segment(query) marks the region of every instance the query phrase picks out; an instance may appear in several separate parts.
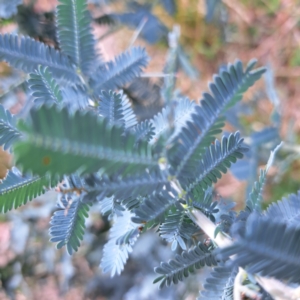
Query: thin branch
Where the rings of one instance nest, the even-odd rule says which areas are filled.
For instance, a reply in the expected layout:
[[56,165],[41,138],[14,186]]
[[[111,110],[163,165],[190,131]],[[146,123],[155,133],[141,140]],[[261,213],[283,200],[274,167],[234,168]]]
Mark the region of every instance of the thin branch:
[[239,267],[239,271],[235,278],[234,283],[234,292],[233,297],[234,295],[234,300],[241,300],[245,298],[243,297],[242,299],[242,295],[244,295],[252,299],[261,300],[261,294],[257,291],[254,290],[244,285],[243,284],[244,279],[247,278],[247,273],[243,268]]
[[142,20],[136,29],[130,41],[128,48],[132,47],[136,40],[140,34],[141,32],[148,20],[148,18],[143,18]]
[[269,278],[257,276],[255,278],[258,283],[276,300],[293,300],[300,299],[300,287],[294,288],[291,287],[274,278]]
[[195,218],[196,221],[198,226],[208,235],[210,239],[214,241],[218,246],[222,248],[230,246],[233,242],[227,237],[220,233],[215,237],[216,225],[206,216],[202,212],[198,210],[194,210],[192,213]]

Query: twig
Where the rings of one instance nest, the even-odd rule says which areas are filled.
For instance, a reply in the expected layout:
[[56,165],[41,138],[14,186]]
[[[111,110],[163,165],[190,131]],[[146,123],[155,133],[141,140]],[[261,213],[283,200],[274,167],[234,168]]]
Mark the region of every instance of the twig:
[[243,268],[239,267],[239,271],[235,278],[234,283],[234,292],[233,297],[234,295],[234,300],[242,300],[241,294],[243,294],[253,299],[259,300],[261,299],[261,295],[256,291],[252,290],[248,287],[244,285],[242,285],[243,281],[243,277],[247,277],[247,273]]
[[198,226],[208,235],[210,239],[214,241],[218,246],[222,248],[225,247],[232,245],[232,241],[221,233],[219,233],[215,238],[216,225],[200,211],[196,211],[195,209],[192,213],[195,218],[196,221]]
[[142,20],[136,29],[130,41],[128,48],[130,48],[135,42],[141,32],[148,20],[148,18],[143,18]]
[[299,287],[295,288],[290,287],[278,280],[274,278],[269,278],[257,276],[255,278],[258,283],[276,300],[295,300],[300,299],[300,289]]

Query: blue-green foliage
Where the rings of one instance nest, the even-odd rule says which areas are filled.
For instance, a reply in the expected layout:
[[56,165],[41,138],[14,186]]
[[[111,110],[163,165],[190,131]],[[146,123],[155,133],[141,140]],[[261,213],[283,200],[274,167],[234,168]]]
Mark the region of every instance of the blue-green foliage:
[[145,120],[145,121],[138,123],[133,129],[136,136],[136,141],[137,143],[141,141],[145,140],[149,142],[153,137],[155,133],[155,129],[153,125],[149,120]]
[[[222,173],[226,173],[228,168],[230,168],[231,164],[236,162],[238,158],[242,158],[244,153],[249,149],[243,145],[243,139],[241,139],[239,134],[237,131],[235,134],[231,134],[228,138],[224,135],[220,143],[217,139],[215,143],[208,148],[203,156],[200,160],[195,166],[191,166],[190,169],[189,175],[185,175],[180,178],[182,183],[187,189],[188,191],[192,191],[196,186],[200,186],[204,190],[208,187],[217,182],[217,180],[221,178]],[[190,175],[194,175],[193,177]]]
[[181,255],[176,254],[175,259],[170,260],[168,263],[163,263],[158,267],[155,268],[155,272],[162,275],[155,280],[155,282],[161,281],[160,288],[162,288],[165,286],[169,286],[172,284],[176,284],[180,281],[183,281],[184,278],[190,276],[188,275],[196,270],[194,269],[199,269],[205,265],[210,266],[217,266],[217,261],[214,255],[208,247],[200,243],[192,249],[188,251],[183,251]]
[[[226,110],[243,98],[243,93],[257,81],[265,71],[265,67],[253,70],[256,60],[250,61],[244,70],[241,61],[230,64],[214,78],[209,86],[210,92],[204,93],[199,104],[176,92],[176,80],[174,76],[180,64],[188,74],[192,70],[180,44],[175,30],[172,34],[177,44],[170,50],[164,72],[170,75],[164,82],[160,96],[154,96],[165,100],[165,107],[151,119],[139,123],[140,115],[133,112],[130,99],[125,96],[133,81],[139,78],[149,59],[145,49],[138,47],[128,49],[111,61],[106,62],[96,55],[86,0],[61,0],[56,11],[56,25],[60,51],[26,37],[20,37],[8,34],[0,35],[0,59],[29,74],[28,84],[35,102],[29,114],[17,124],[14,117],[0,105],[0,143],[5,149],[12,148],[16,166],[25,174],[30,171],[33,175],[22,175],[10,170],[0,186],[0,213],[16,208],[45,192],[47,187],[54,187],[61,179],[59,208],[52,217],[50,231],[51,241],[56,242],[58,248],[65,246],[70,254],[77,251],[84,234],[85,224],[90,205],[100,203],[100,213],[108,216],[113,222],[108,243],[104,246],[101,268],[113,276],[121,273],[139,235],[157,225],[159,235],[181,253],[167,263],[162,263],[155,271],[162,275],[155,281],[161,281],[160,287],[178,283],[202,266],[218,266],[207,280],[200,299],[232,299],[233,283],[239,265],[252,272],[300,283],[299,260],[299,228],[295,222],[299,217],[299,195],[291,196],[270,206],[265,213],[261,211],[262,190],[269,164],[255,186],[246,204],[248,209],[239,213],[231,212],[232,204],[214,200],[212,187],[247,150],[239,133],[224,134],[218,141],[224,123]],[[167,36],[167,29],[151,16],[152,7],[134,3],[127,14],[110,16],[113,20],[140,28],[142,36],[151,42]],[[195,219],[195,215],[201,215],[208,224],[217,228],[214,234],[226,234],[231,236],[231,245],[225,249],[207,239],[205,225]],[[159,1],[171,15],[175,10],[175,1]],[[148,88],[144,94],[146,99],[151,99]]]
[[47,46],[28,37],[18,37],[17,35],[9,34],[0,35],[0,59],[5,61],[14,67],[28,73],[32,73],[36,71],[39,65],[50,67],[49,68],[55,78],[62,79],[72,82],[78,82],[78,77],[76,74],[74,66],[72,65],[67,56],[51,47]]
[[35,73],[31,73],[29,78],[28,83],[31,93],[34,98],[35,103],[39,104],[48,103],[52,104],[53,103],[59,104],[63,101],[63,97],[59,86],[52,76],[51,72],[48,69],[48,67],[43,67],[39,66]]
[[61,199],[61,204],[60,209],[56,211],[51,219],[50,224],[51,226],[49,232],[51,237],[50,241],[54,242],[58,242],[57,249],[59,249],[66,245],[67,250],[70,255],[75,251],[77,251],[80,245],[80,242],[83,238],[85,227],[85,220],[88,216],[89,206],[88,204],[82,202],[82,197],[78,197],[73,194],[65,194]]
[[126,84],[133,80],[134,78],[139,76],[142,72],[142,68],[146,67],[148,63],[148,57],[144,49],[139,47],[135,47],[123,53],[116,57],[114,61],[109,61],[103,65],[101,64],[95,72],[90,80],[90,84],[94,91],[99,93],[102,90],[114,90],[118,88],[122,88]]
[[188,216],[185,210],[181,209],[177,209],[168,213],[164,221],[159,228],[159,235],[168,242],[172,244],[171,248],[174,252],[176,250],[178,245],[179,245],[182,250],[187,250],[188,246],[192,239],[194,234],[199,233],[200,229]]
[[[40,176],[47,172],[53,175],[69,175],[77,171],[81,174],[91,173],[100,170],[104,171],[108,174],[119,173],[121,170],[124,175],[144,170],[145,168],[154,169],[157,167],[157,163],[151,152],[151,148],[145,141],[134,148],[135,142],[135,137],[133,133],[128,133],[123,137],[123,129],[118,126],[110,126],[105,119],[101,119],[94,113],[88,112],[84,113],[78,110],[72,115],[67,108],[59,109],[54,106],[49,107],[45,105],[31,111],[31,122],[26,125],[23,129],[26,133],[26,137],[14,146],[14,150],[17,164],[21,166],[23,171],[30,171]],[[24,160],[26,153],[30,154],[31,159]]]
[[154,194],[150,196],[140,205],[140,207],[134,210],[135,217],[132,218],[132,221],[136,223],[146,223],[152,221],[159,222],[165,219],[165,213],[175,204],[178,199],[175,192],[175,195],[170,192],[166,191],[162,191],[162,192]]
[[185,176],[185,172],[194,172],[189,168],[194,168],[206,149],[215,139],[215,135],[221,132],[221,128],[224,120],[221,115],[226,109],[234,104],[242,98],[242,94],[260,78],[265,71],[265,69],[252,70],[256,62],[253,59],[248,65],[244,72],[241,62],[237,61],[234,65],[229,64],[226,70],[222,71],[221,74],[214,77],[214,82],[209,85],[212,95],[208,93],[204,93],[201,101],[200,106],[196,107],[196,111],[192,116],[192,122],[188,122],[187,126],[178,135],[175,139],[174,145],[169,151],[169,158],[173,168],[172,173],[178,178]]
[[265,214],[269,217],[275,219],[279,219],[283,221],[288,223],[297,225],[300,219],[300,192],[296,193],[298,194],[292,194],[287,197],[288,198],[283,198],[281,201],[275,202],[271,204],[268,207]]
[[0,144],[4,149],[5,150],[9,149],[11,145],[21,137],[21,134],[16,127],[16,117],[14,116],[7,110],[1,105],[0,106]]
[[40,195],[45,193],[46,188],[50,188],[55,186],[58,182],[58,180],[52,179],[49,176],[45,175],[41,177],[37,176],[23,176],[16,170],[10,170],[7,175],[5,179],[3,179],[0,185],[0,212],[6,212],[14,208],[14,209],[20,206],[25,204]]
[[104,252],[103,257],[101,263],[101,267],[104,273],[109,272],[113,276],[116,274],[120,274],[124,268],[124,266],[129,256],[129,253],[132,252],[133,246],[137,239],[139,235],[135,235],[131,238],[127,239],[122,238],[128,233],[130,233],[137,228],[136,224],[132,223],[131,219],[132,215],[129,211],[124,211],[121,216],[114,218],[114,223],[110,231],[110,238],[108,242],[104,247],[103,252]]
[[236,240],[232,246],[219,250],[219,258],[226,259],[230,256],[235,255],[233,259],[230,261],[230,265],[237,265],[247,269],[250,274],[260,273],[263,276],[270,276],[295,283],[300,283],[300,277],[299,250],[298,243],[300,235],[300,231],[299,226],[276,220],[269,217],[262,217],[254,213],[248,219],[245,227],[237,232]]
[[204,283],[204,291],[200,291],[200,295],[196,300],[204,300],[208,299],[212,300],[227,299],[233,299],[233,295],[234,279],[238,272],[238,268],[234,267],[226,266],[221,263],[218,267],[214,268],[210,275],[206,280],[206,283]]
[[100,100],[98,109],[99,115],[107,119],[109,125],[118,124],[127,129],[132,127],[137,124],[136,117],[133,111],[127,98],[124,94],[120,93],[102,91],[99,96],[100,96]]
[[91,71],[96,58],[94,46],[94,38],[91,32],[91,18],[88,10],[87,9],[87,4],[85,0],[79,0],[75,1],[69,0],[60,0],[57,10],[56,16],[57,20],[58,40],[62,51],[63,51],[80,70],[83,74],[88,75]]

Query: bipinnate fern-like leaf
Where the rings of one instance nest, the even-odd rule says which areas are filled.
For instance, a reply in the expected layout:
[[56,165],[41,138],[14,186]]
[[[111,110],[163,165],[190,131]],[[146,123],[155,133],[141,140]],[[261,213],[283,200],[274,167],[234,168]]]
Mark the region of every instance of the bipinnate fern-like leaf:
[[[112,219],[115,215],[120,216],[122,215],[122,211],[126,210],[120,205],[120,201],[115,197],[113,196],[109,196],[111,197],[106,197],[102,199],[101,200],[99,204],[100,204],[100,211],[103,216],[108,216],[108,220],[112,220]],[[97,200],[99,200],[98,197]]]
[[83,238],[85,227],[85,220],[88,216],[89,206],[88,204],[82,202],[82,197],[72,194],[66,194],[61,198],[61,202],[60,209],[55,212],[51,219],[49,233],[51,237],[50,240],[52,242],[58,242],[57,249],[59,249],[66,245],[67,250],[70,255],[75,251],[77,251]]
[[118,93],[111,91],[105,92],[107,91],[102,91],[99,96],[100,96],[100,101],[98,109],[99,115],[105,117],[108,121],[108,125],[118,124],[126,129],[128,129],[136,125],[137,123],[136,117],[132,109],[129,101],[127,97],[122,93]]
[[127,210],[132,211],[140,206],[145,200],[146,197],[147,199],[147,196],[141,197],[143,196],[134,197],[128,196],[130,197],[125,197],[127,198],[122,201],[122,206],[126,208]]
[[173,169],[172,173],[177,177],[183,177],[194,172],[194,167],[197,162],[210,144],[214,141],[216,134],[221,132],[221,128],[223,125],[223,119],[219,117],[224,111],[242,98],[242,94],[260,78],[265,71],[265,67],[256,70],[252,70],[256,61],[250,61],[245,71],[243,71],[242,63],[238,61],[233,65],[229,64],[226,71],[214,77],[214,82],[209,85],[212,95],[204,93],[200,105],[196,107],[196,112],[191,116],[192,121],[187,124],[178,135],[173,146],[169,151],[169,159]]
[[251,212],[255,210],[255,211],[260,212],[261,210],[261,203],[263,199],[263,191],[266,179],[266,170],[264,170],[260,169],[260,173],[258,181],[254,182],[254,184],[251,192],[246,202],[247,209]]
[[[126,263],[130,253],[132,252],[133,246],[137,239],[139,235],[132,235],[132,230],[136,230],[137,226],[136,224],[132,223],[131,219],[132,215],[128,210],[122,212],[122,216],[115,216],[114,223],[110,230],[109,241],[104,245],[103,255],[100,266],[104,273],[110,273],[111,277],[117,274],[120,275]],[[124,237],[127,233],[131,233],[131,238],[125,240]]]
[[[243,140],[240,136],[239,131],[234,134],[230,134],[228,138],[224,135],[220,143],[217,139],[214,144],[209,147],[206,152],[196,166],[197,172],[195,172],[193,177],[182,178],[181,181],[183,185],[187,187],[187,191],[190,192],[195,186],[201,187],[204,191],[208,187],[212,185],[212,183],[216,183],[218,179],[222,177],[221,173],[226,173],[231,164],[236,162],[238,158],[242,158],[244,152],[248,151],[248,148],[243,144]],[[186,174],[186,176],[190,176],[194,173],[190,174]]]
[[80,84],[76,84],[78,85],[66,86],[62,89],[63,103],[73,111],[80,109],[82,110],[87,109],[90,104],[89,101],[89,97],[86,86]]
[[177,195],[173,190],[173,194],[166,190],[155,193],[151,195],[136,209],[132,212],[136,215],[132,219],[133,223],[143,224],[151,221],[155,221],[159,222],[163,221],[168,210],[178,201]]
[[[196,106],[194,101],[192,101],[186,97],[182,97],[175,100],[154,117],[151,121],[155,129],[155,135],[151,138],[150,143],[155,143],[159,137],[167,132],[170,128],[170,117],[174,125],[174,130],[169,138],[169,142],[180,132],[187,122],[191,120],[192,113],[194,113],[195,106]],[[173,111],[173,116],[169,116],[172,109]]]
[[146,120],[144,121],[139,123],[135,125],[132,129],[134,132],[136,136],[136,143],[138,143],[141,141],[145,140],[149,142],[151,140],[155,133],[154,132],[154,128],[151,122],[152,121]]
[[21,135],[21,133],[17,130],[16,125],[16,119],[14,115],[13,115],[0,104],[0,146],[3,146],[4,150],[5,150],[9,149],[11,145],[15,142],[20,139]]
[[117,124],[124,125],[122,121],[123,116],[122,111],[122,98],[120,93],[117,93],[110,90],[111,91],[105,92],[107,91],[103,91],[99,94],[100,100],[98,110],[100,116],[105,117],[110,125]]
[[91,19],[89,11],[87,9],[87,0],[60,0],[57,9],[56,18],[58,37],[59,44],[61,49],[64,54],[69,56],[76,65],[84,74],[88,75],[95,61],[94,39],[91,30]]
[[220,266],[216,267],[211,273],[209,277],[206,279],[206,283],[204,285],[204,290],[200,292],[200,294],[197,300],[221,300],[219,299],[226,300],[233,300],[233,293],[234,281],[236,276],[238,272],[238,268],[224,265],[220,264]]
[[191,197],[192,203],[191,203],[193,207],[197,209],[202,211],[207,217],[209,217],[211,221],[215,222],[216,221],[215,216],[219,211],[218,205],[218,201],[213,201],[212,190],[212,188],[209,188],[204,191],[200,184],[199,185],[192,189]]
[[176,254],[175,259],[172,259],[167,263],[162,262],[159,267],[155,267],[155,272],[162,275],[155,279],[154,283],[161,281],[159,287],[160,289],[165,286],[169,286],[172,284],[176,284],[180,281],[182,281],[197,269],[199,269],[205,266],[217,266],[217,261],[214,254],[212,252],[207,246],[199,242],[192,250],[185,251],[180,255]]
[[245,230],[235,231],[238,233],[233,245],[219,250],[221,259],[226,259],[234,254],[231,264],[240,266],[247,270],[248,273],[253,274],[260,273],[261,276],[274,277],[280,280],[286,280],[295,283],[300,283],[300,264],[299,260],[300,250],[299,246],[300,232],[299,226],[292,225],[269,217],[263,217],[253,212],[247,220]]
[[31,73],[28,82],[28,84],[35,102],[40,105],[44,103],[53,103],[53,102],[57,104],[62,102],[63,98],[60,87],[52,76],[51,72],[50,72],[48,67],[39,66],[35,73]]
[[138,237],[140,233],[140,231],[138,227],[135,228],[130,230],[116,240],[116,243],[119,245],[130,244],[135,241]]
[[114,179],[106,177],[96,180],[96,184],[94,188],[89,189],[89,192],[86,196],[89,198],[93,198],[97,197],[97,200],[100,201],[106,197],[110,197],[112,194],[116,198],[121,201],[129,197],[145,196],[150,194],[154,191],[163,189],[165,187],[169,187],[169,182],[165,175],[158,171],[150,173],[146,172],[140,173],[136,175],[114,178]]
[[297,194],[290,194],[287,198],[283,198],[283,199],[277,202],[274,202],[270,204],[265,212],[265,215],[269,217],[274,219],[283,221],[290,224],[298,225],[300,221],[300,192],[299,190]]
[[[260,79],[262,75],[266,72],[266,68],[262,67],[254,70],[253,69],[257,62],[256,58],[249,61],[245,70],[243,70],[242,62],[238,59],[233,65],[228,63],[227,70],[221,71],[221,74],[214,76],[214,83],[210,84],[209,86],[214,98],[218,100],[219,97],[226,97],[225,105],[224,109],[233,106],[237,102],[241,100],[244,92],[248,90],[256,81]],[[206,97],[204,93],[204,98]]]
[[133,129],[133,127],[137,125],[137,119],[135,114],[133,110],[130,102],[126,94],[123,93],[123,91],[121,91],[122,100],[122,104],[123,118],[125,126],[125,129]]
[[192,237],[196,232],[200,231],[200,228],[191,220],[183,209],[179,209],[174,212],[169,213],[159,228],[159,235],[168,242],[173,244],[171,247],[174,252],[179,244],[182,250],[187,250],[187,243],[191,241]]
[[24,172],[31,170],[34,174],[41,175],[48,173],[52,175],[68,175],[78,171],[78,175],[95,172],[99,170],[104,171],[109,175],[122,171],[123,176],[148,169],[157,169],[157,162],[154,158],[150,148],[146,141],[139,144],[138,147],[134,147],[135,143],[135,135],[131,133],[127,133],[123,137],[123,128],[116,126],[109,126],[105,120],[101,119],[95,114],[91,112],[83,113],[80,110],[70,114],[67,108],[58,109],[54,106],[50,107],[43,105],[38,110],[34,109],[30,110],[31,118],[31,122],[23,125],[22,129],[26,134],[25,138],[15,145],[14,150],[16,160],[16,164],[22,166]]
[[38,177],[40,176],[24,176],[20,175],[17,171],[13,170],[9,170],[7,175],[5,179],[1,182],[0,187],[0,212],[6,212],[21,206],[32,200],[38,196],[46,192],[46,188],[50,188],[55,186],[58,182],[58,180],[52,179],[48,176]]
[[79,79],[77,75],[74,67],[69,60],[69,58],[60,52],[51,47],[27,37],[18,37],[17,35],[9,34],[0,35],[0,59],[8,62],[11,66],[21,70],[27,73],[33,73],[37,69],[39,65],[47,66],[55,78],[63,79],[71,83],[78,82]]
[[123,93],[123,91],[121,91],[122,99],[122,104],[123,118],[125,126],[125,129],[133,129],[133,127],[137,125],[137,121],[136,116],[131,106],[131,104],[126,94]]
[[[187,126],[183,128],[174,140],[172,145],[169,149],[168,153],[169,161],[171,164],[171,172],[178,178],[183,178],[189,174],[193,174],[198,161],[199,161],[209,145],[214,141],[216,134],[221,133],[224,122],[224,118],[217,118],[213,116],[214,112],[209,107],[202,104],[202,107],[196,106],[195,109],[196,112],[191,116],[191,121],[187,122]],[[210,118],[214,118],[214,122],[210,122]]]
[[271,153],[266,166],[265,170],[260,170],[260,174],[259,179],[257,182],[255,182],[252,190],[246,202],[246,206],[247,208],[250,212],[254,211],[261,212],[261,204],[263,197],[263,191],[267,173],[275,158],[275,156],[277,152],[281,146],[281,144],[279,144]]
[[92,78],[90,83],[95,92],[101,92],[101,90],[114,90],[122,87],[127,83],[128,83],[141,74],[143,68],[147,66],[149,59],[145,49],[139,47],[135,47],[123,53],[116,57],[114,61],[107,62],[99,67],[95,74]]

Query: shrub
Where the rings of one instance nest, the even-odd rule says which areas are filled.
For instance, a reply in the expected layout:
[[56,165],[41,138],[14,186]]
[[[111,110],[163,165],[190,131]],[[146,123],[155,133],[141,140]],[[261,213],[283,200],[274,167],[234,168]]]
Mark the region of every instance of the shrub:
[[[121,273],[137,238],[147,230],[156,227],[159,235],[181,253],[154,269],[161,288],[175,284],[205,265],[215,267],[205,284],[199,299],[232,299],[235,292],[259,293],[243,284],[252,282],[266,298],[274,279],[289,283],[299,283],[299,228],[297,224],[299,216],[299,195],[292,195],[270,206],[262,212],[262,195],[266,174],[274,158],[277,148],[272,152],[265,170],[261,170],[260,175],[241,212],[233,212],[231,204],[213,200],[213,186],[248,149],[238,132],[221,135],[227,109],[242,99],[243,93],[257,81],[265,71],[265,68],[254,69],[256,60],[250,61],[245,68],[239,60],[223,69],[209,85],[210,93],[204,93],[199,105],[180,94],[174,93],[174,81],[172,76],[166,76],[161,91],[165,104],[161,112],[152,118],[139,123],[126,95],[121,91],[131,82],[140,76],[149,59],[145,49],[134,46],[107,63],[95,51],[95,44],[90,25],[91,20],[85,0],[61,0],[56,11],[57,36],[60,51],[27,37],[20,37],[10,34],[0,35],[0,58],[14,67],[29,73],[28,85],[34,100],[29,116],[19,120],[1,106],[1,145],[13,153],[16,167],[10,170],[0,186],[0,211],[4,213],[25,204],[52,187],[60,186],[59,208],[54,214],[50,223],[51,242],[57,242],[57,249],[66,246],[69,255],[77,250],[84,235],[85,223],[90,207],[95,203],[101,203],[101,213],[108,215],[114,221],[110,231],[110,237],[104,249],[100,268],[114,276]],[[242,281],[242,274],[248,274],[247,280]],[[175,32],[174,49],[178,46]],[[196,234],[204,231],[204,237]]]

